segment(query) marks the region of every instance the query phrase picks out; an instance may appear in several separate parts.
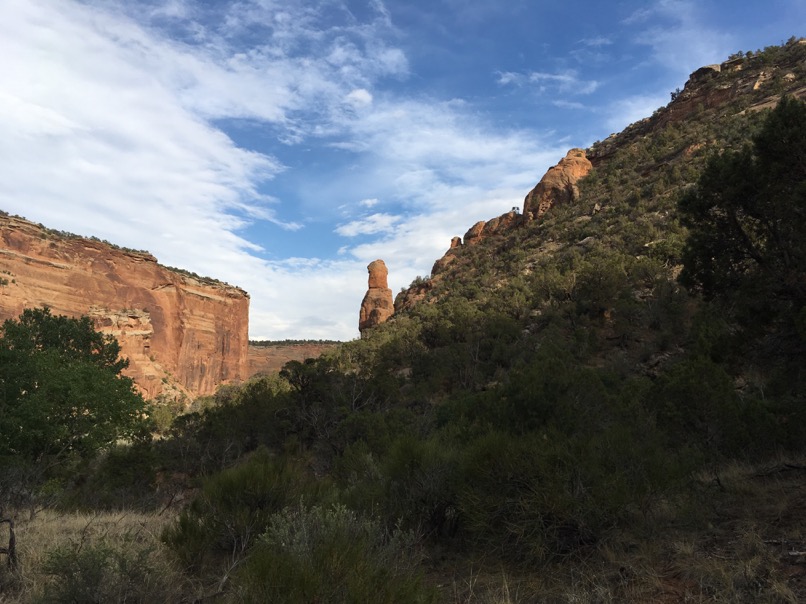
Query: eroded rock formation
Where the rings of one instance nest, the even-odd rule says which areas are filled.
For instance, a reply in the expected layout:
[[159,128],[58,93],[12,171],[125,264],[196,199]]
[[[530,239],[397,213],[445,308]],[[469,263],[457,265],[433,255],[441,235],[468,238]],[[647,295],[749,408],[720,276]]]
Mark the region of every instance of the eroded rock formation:
[[551,207],[560,203],[568,203],[577,200],[579,196],[577,182],[589,173],[592,168],[592,164],[587,158],[584,150],[576,148],[570,150],[565,157],[555,166],[549,169],[537,185],[526,197],[524,203],[524,214],[527,218],[536,219],[542,217]]
[[72,316],[89,315],[100,330],[116,337],[130,363],[126,371],[148,399],[163,393],[182,393],[192,396],[211,394],[219,384],[247,378],[248,315],[249,295],[239,288],[172,270],[158,264],[156,258],[146,253],[120,249],[104,242],[57,233],[18,217],[0,216],[0,278],[0,320],[18,317],[24,308],[49,306],[55,314]]
[[386,321],[394,314],[394,305],[392,291],[388,287],[388,270],[383,260],[378,259],[368,264],[368,289],[361,304],[359,320],[359,331],[363,334],[366,330]]

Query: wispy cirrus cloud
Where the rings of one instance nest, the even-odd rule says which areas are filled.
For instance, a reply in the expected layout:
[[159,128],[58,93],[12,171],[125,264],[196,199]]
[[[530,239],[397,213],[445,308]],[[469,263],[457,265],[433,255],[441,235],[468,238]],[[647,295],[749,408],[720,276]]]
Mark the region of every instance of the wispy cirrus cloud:
[[609,46],[613,44],[613,40],[609,37],[603,36],[594,36],[596,37],[586,38],[580,41],[584,45],[590,47],[600,47]]
[[520,87],[529,87],[541,94],[552,92],[556,92],[577,95],[589,95],[598,89],[599,83],[595,80],[586,80],[580,77],[576,70],[568,70],[559,73],[537,72],[533,71],[527,72],[502,72],[498,74],[497,84],[504,86],[512,85]]
[[634,42],[651,48],[651,59],[671,72],[690,73],[693,69],[708,63],[721,61],[731,52],[735,50],[736,38],[719,27],[706,13],[707,8],[704,4],[690,0],[657,0],[647,6],[635,11],[624,20],[625,25],[633,26],[637,32],[634,37]]
[[361,219],[352,221],[346,224],[338,226],[335,230],[336,233],[345,237],[355,237],[359,235],[369,235],[381,233],[387,233],[391,231],[397,223],[401,221],[402,217],[384,213],[376,213]]
[[[358,306],[366,287],[366,263],[382,256],[390,267],[390,283],[394,289],[429,271],[434,260],[476,220],[496,216],[519,204],[549,165],[608,126],[615,130],[652,112],[680,82],[681,73],[732,42],[707,11],[713,3],[694,4],[693,0],[658,0],[620,21],[591,0],[591,20],[577,30],[591,33],[577,42],[513,45],[512,27],[544,13],[542,5],[522,0],[504,7],[486,1],[434,3],[426,10],[400,2],[327,0],[7,0],[0,4],[0,55],[11,59],[0,62],[0,152],[5,173],[0,182],[0,207],[51,226],[153,251],[161,261],[236,283],[251,292],[251,332],[255,338],[354,337]],[[491,83],[488,66],[480,75],[463,73],[477,58],[473,52],[485,52],[486,65],[507,65]],[[480,28],[510,36],[481,48],[472,43]],[[459,11],[463,17],[423,29],[423,16],[446,17]],[[576,111],[572,125],[559,124],[557,108]],[[541,112],[534,112],[535,97],[541,95]],[[506,47],[499,57],[488,53]]]
[[[57,228],[99,237],[130,247],[150,250],[164,263],[211,275],[244,287],[252,294],[250,330],[254,338],[349,337],[357,334],[354,317],[366,284],[366,263],[378,256],[395,256],[396,274],[389,280],[398,287],[426,271],[447,246],[451,236],[467,229],[468,215],[493,216],[513,205],[559,152],[545,149],[529,132],[496,132],[461,101],[409,97],[377,91],[381,79],[406,79],[409,68],[405,53],[388,42],[396,38],[382,4],[375,2],[368,18],[359,20],[337,1],[325,4],[261,0],[212,4],[188,1],[127,3],[111,0],[9,0],[0,7],[0,53],[16,60],[0,63],[0,148],[6,175],[0,182],[0,207]],[[257,239],[250,234],[256,227],[306,234],[301,221],[284,217],[290,207],[273,183],[295,169],[283,156],[285,150],[315,145],[342,150],[356,168],[326,177],[311,173],[313,187],[362,191],[355,213],[333,227],[336,236],[352,240],[337,259],[309,256],[278,259],[269,235]],[[246,120],[274,145],[264,149],[236,143],[221,120]],[[380,204],[391,209],[365,216],[366,210]]]

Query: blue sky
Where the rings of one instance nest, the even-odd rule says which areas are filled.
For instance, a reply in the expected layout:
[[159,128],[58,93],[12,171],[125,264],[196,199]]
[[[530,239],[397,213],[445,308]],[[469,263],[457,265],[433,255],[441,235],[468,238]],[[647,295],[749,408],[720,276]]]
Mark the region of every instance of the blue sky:
[[709,0],[594,1],[560,2],[472,0],[6,0],[0,7],[0,166],[0,208],[52,227],[151,251],[162,262],[239,285],[251,293],[250,336],[257,339],[314,338],[350,339],[357,336],[358,307],[366,288],[366,265],[377,257],[386,260],[394,293],[418,275],[428,274],[434,261],[477,220],[489,219],[519,205],[544,172],[572,147],[584,147],[655,111],[700,66],[721,61],[737,50],[755,50],[805,33],[806,3],[802,0],[729,1]]

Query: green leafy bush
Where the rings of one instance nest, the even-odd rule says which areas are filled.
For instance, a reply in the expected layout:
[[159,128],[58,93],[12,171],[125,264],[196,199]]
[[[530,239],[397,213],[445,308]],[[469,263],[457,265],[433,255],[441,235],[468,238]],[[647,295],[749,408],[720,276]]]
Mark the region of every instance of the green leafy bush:
[[302,498],[313,503],[329,499],[331,494],[328,485],[313,478],[303,465],[288,457],[274,457],[266,448],[257,451],[247,460],[232,468],[213,475],[206,479],[199,494],[180,514],[175,524],[164,530],[163,540],[186,567],[198,569],[221,554],[225,554],[235,559],[241,557],[253,544],[256,538],[265,531],[272,515]]
[[120,348],[115,339],[95,331],[89,317],[75,319],[51,314],[48,308],[26,309],[17,320],[5,320],[0,331],[0,455],[16,455],[39,461],[46,457],[63,459],[73,455],[91,457],[97,450],[113,443],[120,438],[132,437],[140,433],[144,425],[145,402],[135,390],[131,379],[119,373],[128,366],[128,361],[119,357]]
[[158,503],[154,493],[154,485],[160,461],[156,450],[147,443],[137,443],[132,445],[117,445],[101,455],[87,469],[86,478],[64,494],[62,505],[76,508],[92,509],[152,508]]
[[420,559],[416,535],[399,530],[387,531],[379,521],[362,516],[342,506],[314,506],[308,509],[301,505],[272,515],[266,530],[233,580],[233,591],[239,601],[305,604],[312,602],[331,604],[371,602],[381,604],[423,604],[437,601],[435,590],[425,586],[417,569]]

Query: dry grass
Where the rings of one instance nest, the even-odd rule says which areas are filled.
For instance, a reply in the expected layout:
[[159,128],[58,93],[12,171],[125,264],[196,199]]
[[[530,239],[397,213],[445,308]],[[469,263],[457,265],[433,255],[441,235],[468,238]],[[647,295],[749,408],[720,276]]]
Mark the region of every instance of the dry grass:
[[[788,460],[761,466],[734,464],[697,477],[687,495],[676,500],[659,502],[650,515],[633,523],[629,530],[613,531],[590,550],[575,557],[531,567],[507,568],[486,558],[470,560],[453,557],[429,569],[429,577],[441,586],[444,601],[453,604],[499,604],[556,603],[561,604],[656,603],[806,603],[806,553],[806,523],[806,460]],[[0,603],[38,602],[55,578],[44,571],[49,553],[60,547],[77,552],[102,544],[124,552],[143,552],[151,573],[144,581],[144,594],[162,594],[157,598],[126,601],[192,601],[201,591],[176,569],[159,539],[163,527],[174,519],[169,515],[128,512],[88,514],[61,514],[45,510],[32,519],[24,517],[17,519],[17,539],[22,569],[18,576],[0,570]]]
[[757,603],[795,604],[806,601],[806,552],[806,532],[806,458],[759,465],[732,464],[697,477],[686,496],[674,501],[661,501],[643,523],[637,521],[629,530],[615,531],[584,555],[514,572],[491,569],[478,559],[467,563],[468,572],[458,565],[451,571],[456,578],[443,588],[447,601],[457,604],[529,604],[533,603],[598,604]]
[[59,580],[45,571],[50,554],[59,549],[80,555],[100,546],[139,561],[145,573],[141,578],[143,593],[166,593],[166,588],[179,598],[181,593],[190,587],[167,556],[159,538],[162,529],[171,519],[168,515],[148,514],[127,511],[90,513],[60,513],[44,510],[31,519],[26,515],[17,519],[16,527],[17,547],[20,560],[20,570],[16,574],[4,569],[0,573],[0,603],[36,602],[42,599],[47,589]]

